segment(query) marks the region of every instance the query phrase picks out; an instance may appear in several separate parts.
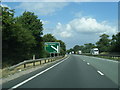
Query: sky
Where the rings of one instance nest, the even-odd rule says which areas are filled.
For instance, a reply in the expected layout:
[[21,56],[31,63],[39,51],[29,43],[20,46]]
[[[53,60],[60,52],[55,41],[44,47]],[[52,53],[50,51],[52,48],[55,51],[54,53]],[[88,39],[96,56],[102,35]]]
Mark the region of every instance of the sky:
[[56,38],[65,42],[67,47],[67,49],[71,48],[76,45],[83,45],[87,43],[94,43],[94,44],[99,40],[99,36],[104,33],[109,35],[112,36],[112,35],[117,33],[118,31],[117,27],[118,25],[118,2],[3,2],[2,4],[3,6],[7,6],[12,9],[15,9],[15,17],[18,16],[23,15],[21,14],[25,11],[29,11],[34,12],[43,23],[44,30],[43,31],[44,35],[48,33],[50,33],[56,37]]

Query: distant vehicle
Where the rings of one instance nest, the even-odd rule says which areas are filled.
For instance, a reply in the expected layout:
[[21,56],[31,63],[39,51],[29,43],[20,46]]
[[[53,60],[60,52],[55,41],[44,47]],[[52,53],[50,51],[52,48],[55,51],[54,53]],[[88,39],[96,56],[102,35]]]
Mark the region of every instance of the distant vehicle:
[[78,54],[82,54],[82,51],[80,50],[79,49]]
[[98,55],[99,53],[99,49],[98,48],[95,48],[91,49],[90,53],[93,55]]
[[72,54],[74,54],[74,51],[72,51]]

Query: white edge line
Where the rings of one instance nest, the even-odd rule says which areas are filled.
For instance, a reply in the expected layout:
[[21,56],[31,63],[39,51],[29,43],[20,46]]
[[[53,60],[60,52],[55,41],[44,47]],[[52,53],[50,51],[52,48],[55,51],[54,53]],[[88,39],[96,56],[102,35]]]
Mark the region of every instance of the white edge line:
[[101,71],[97,71],[100,75],[104,75]]
[[46,69],[35,75],[29,78],[18,84],[7,90],[11,90],[20,86],[24,84],[29,81],[38,76],[51,69],[61,63],[69,58],[69,57],[61,61],[50,67]]

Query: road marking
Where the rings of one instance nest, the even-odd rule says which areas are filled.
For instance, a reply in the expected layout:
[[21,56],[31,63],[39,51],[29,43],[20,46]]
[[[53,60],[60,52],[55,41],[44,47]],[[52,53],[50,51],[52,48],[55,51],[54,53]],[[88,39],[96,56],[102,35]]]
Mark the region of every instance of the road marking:
[[84,59],[83,61],[85,61]]
[[46,69],[35,75],[29,78],[18,84],[7,90],[12,90],[19,87],[20,86],[24,84],[38,76],[42,74],[56,66],[68,59],[69,57],[61,61],[50,67]]
[[89,65],[90,65],[90,63],[86,63]]
[[56,49],[54,46],[51,46],[52,48],[58,52],[59,52],[59,48],[58,45]]
[[97,71],[100,75],[104,75],[101,71]]

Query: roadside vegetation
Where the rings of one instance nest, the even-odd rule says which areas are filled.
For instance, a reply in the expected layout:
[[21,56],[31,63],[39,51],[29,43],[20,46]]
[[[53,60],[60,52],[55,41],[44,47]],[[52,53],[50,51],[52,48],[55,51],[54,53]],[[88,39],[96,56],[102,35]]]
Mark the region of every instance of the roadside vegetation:
[[[76,53],[80,50],[83,52],[81,53],[85,55],[94,56],[104,58],[116,60],[120,60],[120,33],[119,31],[116,35],[112,35],[112,39],[109,39],[109,35],[105,34],[100,35],[100,38],[95,44],[89,43],[82,45],[76,45],[72,48],[68,50],[67,49],[67,53],[69,53],[73,51],[74,51],[74,54],[78,54]],[[100,53],[99,55],[91,55],[90,52],[90,50],[93,48],[98,48]]]
[[92,56],[100,58],[108,59],[118,61],[120,61],[120,55],[114,55],[106,54],[102,55],[102,54],[97,55],[87,54],[83,54],[81,55]]
[[35,12],[31,12],[27,11],[23,12],[21,16],[19,16],[15,17],[15,10],[12,10],[7,7],[1,7],[0,5],[0,7],[2,10],[2,19],[0,19],[2,22],[2,66],[3,68],[6,67],[13,65],[14,65],[23,61],[26,60],[32,59],[33,55],[35,55],[37,59],[40,58],[50,57],[49,56],[49,55],[44,49],[44,42],[60,42],[61,48],[60,47],[61,53],[59,54],[64,55],[66,51],[66,46],[64,42],[60,40],[58,40],[51,34],[49,34],[43,35],[43,29],[44,31],[42,20],[38,18],[38,16],[33,13]]
[[[46,59],[46,61],[44,60],[41,61],[41,63],[38,61],[34,63],[34,64],[33,66],[33,62],[27,63],[25,65],[27,66],[25,67],[24,68],[24,64],[19,66],[12,68],[7,67],[3,69],[2,70],[2,74],[0,74],[1,75],[0,78],[6,78],[13,75],[22,71],[28,71],[28,70],[30,71],[26,73],[32,72],[31,71],[32,68],[33,70],[39,68],[43,67],[56,62],[62,59],[63,58],[65,57],[57,57],[51,60]],[[0,73],[1,73],[1,72],[0,71]],[[23,72],[23,74],[24,74],[24,73]]]

